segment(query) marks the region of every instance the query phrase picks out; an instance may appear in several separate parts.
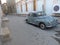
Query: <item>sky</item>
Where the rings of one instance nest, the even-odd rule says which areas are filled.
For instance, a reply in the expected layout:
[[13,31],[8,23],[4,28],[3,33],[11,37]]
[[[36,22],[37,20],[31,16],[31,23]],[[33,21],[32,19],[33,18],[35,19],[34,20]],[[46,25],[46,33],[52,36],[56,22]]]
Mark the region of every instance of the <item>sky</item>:
[[[6,0],[1,0],[3,5],[3,3],[6,3]],[[15,0],[17,2],[21,0]]]
[[21,0],[15,0],[17,2]]
[[2,4],[7,2],[6,1],[6,0],[1,0]]

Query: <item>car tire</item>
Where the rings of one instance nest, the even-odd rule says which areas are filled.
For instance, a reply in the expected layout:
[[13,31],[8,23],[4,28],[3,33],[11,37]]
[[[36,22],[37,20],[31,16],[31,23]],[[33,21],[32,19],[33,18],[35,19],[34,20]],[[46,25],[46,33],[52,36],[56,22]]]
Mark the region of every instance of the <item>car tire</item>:
[[26,19],[26,23],[28,23],[28,19]]
[[44,23],[40,23],[39,26],[42,30],[46,29],[46,25]]

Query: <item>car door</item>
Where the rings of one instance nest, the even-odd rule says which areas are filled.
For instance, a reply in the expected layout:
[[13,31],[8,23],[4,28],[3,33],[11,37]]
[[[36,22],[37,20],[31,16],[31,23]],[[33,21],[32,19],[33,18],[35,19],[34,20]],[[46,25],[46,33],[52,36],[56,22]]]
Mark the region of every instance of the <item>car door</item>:
[[29,23],[32,23],[32,17],[33,19],[32,14],[31,12],[28,16],[28,19]]
[[38,16],[34,13],[32,13],[31,18],[31,22],[34,24],[37,22],[35,21],[37,17]]

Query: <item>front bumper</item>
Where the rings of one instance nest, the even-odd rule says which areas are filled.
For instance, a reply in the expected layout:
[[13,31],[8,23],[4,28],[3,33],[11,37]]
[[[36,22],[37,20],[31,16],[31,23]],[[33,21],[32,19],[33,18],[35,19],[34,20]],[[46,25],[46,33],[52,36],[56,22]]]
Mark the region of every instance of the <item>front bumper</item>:
[[53,22],[48,25],[45,26],[47,27],[56,27],[58,24],[58,22]]

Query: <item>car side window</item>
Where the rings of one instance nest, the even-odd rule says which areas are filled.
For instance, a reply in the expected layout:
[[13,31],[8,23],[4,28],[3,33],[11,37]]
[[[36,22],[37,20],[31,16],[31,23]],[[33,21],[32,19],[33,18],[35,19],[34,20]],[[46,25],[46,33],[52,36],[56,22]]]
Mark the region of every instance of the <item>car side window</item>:
[[29,14],[28,15],[28,16],[35,17],[37,17],[37,14],[35,13],[31,13]]
[[32,12],[31,15],[32,16],[33,16]]
[[33,17],[37,17],[37,14],[35,13],[32,14]]
[[28,16],[33,16],[33,14],[31,13],[29,13]]

